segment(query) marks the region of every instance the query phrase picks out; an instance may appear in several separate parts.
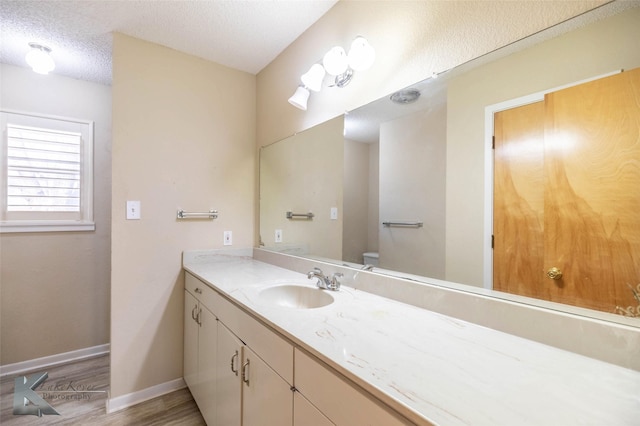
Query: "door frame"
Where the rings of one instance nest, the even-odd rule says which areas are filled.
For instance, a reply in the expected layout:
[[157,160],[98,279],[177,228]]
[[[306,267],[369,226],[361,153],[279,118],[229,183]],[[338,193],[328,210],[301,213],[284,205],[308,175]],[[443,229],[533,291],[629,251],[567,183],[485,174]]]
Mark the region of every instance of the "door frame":
[[484,181],[484,222],[483,245],[483,288],[493,290],[493,250],[492,246],[493,226],[494,178],[494,152],[493,148],[494,126],[494,114],[509,109],[541,101],[543,101],[546,94],[585,83],[617,74],[624,71],[621,69],[610,72],[527,95],[493,104],[485,107],[484,163],[485,176]]

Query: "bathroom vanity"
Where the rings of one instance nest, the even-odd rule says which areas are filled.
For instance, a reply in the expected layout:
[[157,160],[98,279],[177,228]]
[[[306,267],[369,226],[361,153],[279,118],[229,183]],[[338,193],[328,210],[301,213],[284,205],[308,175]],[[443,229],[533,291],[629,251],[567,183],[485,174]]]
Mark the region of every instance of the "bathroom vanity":
[[[640,372],[600,361],[363,291],[350,284],[373,277],[372,273],[354,270],[343,277],[339,291],[320,290],[305,274],[254,259],[249,251],[201,251],[184,253],[185,287],[185,343],[184,378],[208,424],[279,425],[462,425],[637,424],[640,407]],[[332,274],[330,266],[317,261],[317,266]]]

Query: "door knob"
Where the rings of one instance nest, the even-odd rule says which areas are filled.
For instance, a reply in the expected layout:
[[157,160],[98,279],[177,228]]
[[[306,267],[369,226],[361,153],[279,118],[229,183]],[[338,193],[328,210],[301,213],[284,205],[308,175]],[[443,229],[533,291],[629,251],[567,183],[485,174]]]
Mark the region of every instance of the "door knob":
[[548,279],[549,278],[555,280],[560,280],[562,277],[562,272],[556,267],[551,267],[547,272]]

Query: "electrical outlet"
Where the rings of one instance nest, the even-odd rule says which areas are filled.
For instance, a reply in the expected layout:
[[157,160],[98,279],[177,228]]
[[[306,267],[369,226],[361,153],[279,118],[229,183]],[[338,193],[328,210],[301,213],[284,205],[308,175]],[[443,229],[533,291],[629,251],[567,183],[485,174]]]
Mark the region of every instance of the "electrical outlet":
[[223,238],[224,244],[225,246],[229,245],[228,246],[232,245],[232,231],[224,231]]
[[275,243],[281,243],[283,240],[283,234],[281,229],[276,229],[275,232]]
[[127,201],[126,204],[126,219],[129,220],[137,220],[141,219],[140,202],[141,201]]
[[338,208],[336,207],[332,207],[330,210],[330,219],[333,220],[337,220],[338,218]]

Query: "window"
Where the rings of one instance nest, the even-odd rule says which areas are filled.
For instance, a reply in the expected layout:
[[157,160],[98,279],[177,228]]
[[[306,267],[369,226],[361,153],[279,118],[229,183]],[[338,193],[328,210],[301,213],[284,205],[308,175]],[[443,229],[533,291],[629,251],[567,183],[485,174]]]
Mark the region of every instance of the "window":
[[3,132],[0,162],[2,172],[0,226],[0,232],[76,231],[96,229],[93,220],[93,155],[93,122],[5,111],[0,111],[0,124]]

